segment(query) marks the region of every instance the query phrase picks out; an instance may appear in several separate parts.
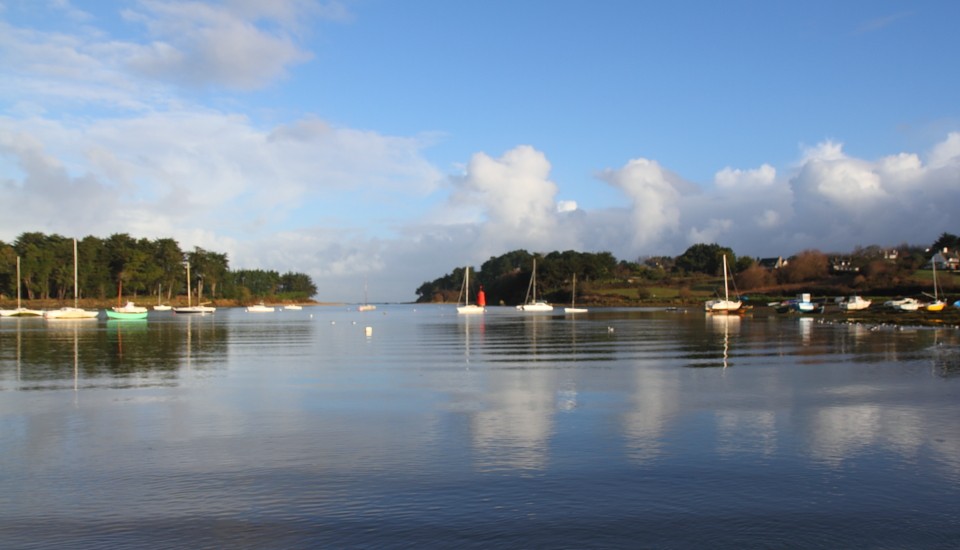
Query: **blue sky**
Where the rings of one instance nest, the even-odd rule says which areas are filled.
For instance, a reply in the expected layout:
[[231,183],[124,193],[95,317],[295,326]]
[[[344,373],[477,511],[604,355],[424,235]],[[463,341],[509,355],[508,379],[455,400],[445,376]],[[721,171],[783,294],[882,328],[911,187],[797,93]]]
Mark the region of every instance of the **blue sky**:
[[185,249],[197,246],[228,253],[232,267],[303,271],[315,278],[321,300],[360,300],[367,279],[371,300],[412,301],[416,287],[453,269],[516,249],[610,251],[622,259],[681,254],[691,244],[714,241],[749,256],[790,255],[809,248],[843,252],[859,245],[929,244],[942,232],[960,233],[955,219],[960,203],[960,75],[955,58],[960,4],[951,1],[749,2],[526,1],[516,2],[233,0],[203,2],[163,1],[0,0],[0,239],[10,241],[26,230],[78,236],[126,232],[139,238],[175,237]]

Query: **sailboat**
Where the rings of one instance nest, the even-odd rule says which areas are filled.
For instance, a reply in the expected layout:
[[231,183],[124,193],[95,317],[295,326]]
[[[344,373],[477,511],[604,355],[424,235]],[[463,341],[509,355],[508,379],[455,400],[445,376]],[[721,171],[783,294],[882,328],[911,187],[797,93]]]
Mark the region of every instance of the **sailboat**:
[[43,311],[30,309],[21,307],[21,281],[20,258],[18,255],[17,260],[17,276],[16,280],[17,286],[17,305],[16,309],[12,309],[0,310],[0,317],[26,317],[30,316],[35,317],[43,316]]
[[119,305],[122,301],[122,278],[118,283],[118,305],[104,311],[109,319],[146,319],[148,312],[147,307],[138,306],[129,301],[123,306]]
[[54,320],[64,320],[69,319],[73,320],[82,319],[93,319],[97,318],[99,312],[97,310],[91,311],[82,309],[78,307],[78,274],[77,251],[77,243],[74,237],[73,242],[74,270],[74,307],[63,307],[57,310],[44,311],[44,318]]
[[946,303],[939,298],[937,274],[936,271],[936,261],[932,261],[933,270],[933,274],[934,296],[933,294],[934,301],[925,306],[926,311],[931,312],[939,312],[943,310],[946,305]]
[[585,308],[578,308],[575,306],[576,286],[576,275],[574,272],[572,280],[571,303],[571,307],[565,307],[564,310],[565,313],[583,313],[589,311]]
[[532,274],[525,299],[524,304],[516,306],[518,310],[529,312],[545,312],[552,311],[553,307],[544,301],[537,299],[536,278],[536,260],[534,257]]
[[158,294],[157,305],[153,306],[153,310],[158,311],[168,311],[172,309],[171,305],[162,304],[161,300],[162,294],[162,283],[158,287]]
[[215,312],[216,308],[202,305],[192,306],[191,296],[192,294],[190,274],[190,265],[188,261],[186,264],[186,273],[187,287],[188,307],[173,307],[173,313],[190,314],[203,314]]
[[470,269],[468,265],[465,269],[465,275],[458,301],[457,314],[477,314],[484,313],[485,309],[485,301],[482,288],[478,294],[478,304],[470,304],[469,297],[470,290],[469,277]]
[[371,311],[376,309],[376,306],[368,302],[367,291],[367,284],[365,280],[364,291],[364,303],[358,306],[358,311]]
[[729,299],[727,256],[723,254],[724,290],[725,292],[724,299],[709,300],[705,304],[705,311],[709,313],[726,313],[739,310],[743,303],[738,300],[733,301]]

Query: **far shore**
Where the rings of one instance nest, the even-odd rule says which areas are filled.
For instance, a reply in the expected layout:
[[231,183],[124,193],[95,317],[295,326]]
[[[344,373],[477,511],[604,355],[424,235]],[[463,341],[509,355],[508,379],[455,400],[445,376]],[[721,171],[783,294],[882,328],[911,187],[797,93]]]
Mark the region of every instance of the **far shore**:
[[[960,327],[960,308],[950,303],[940,312],[928,312],[922,309],[915,312],[903,312],[892,310],[875,301],[868,309],[852,312],[845,312],[829,301],[823,310],[814,313],[778,312],[776,308],[763,304],[751,304],[747,302],[740,311],[728,314],[745,318],[779,317],[784,318],[810,318],[833,323],[856,323],[907,326]],[[596,304],[584,303],[583,307],[598,311],[608,308],[660,308],[685,314],[695,314],[715,316],[719,314],[705,314],[702,301],[689,300],[684,302],[672,301],[661,302],[655,301],[625,304]],[[344,302],[323,302],[312,300],[299,301],[283,300],[262,300],[265,305],[280,307],[295,305],[306,307],[341,307],[358,305]],[[72,300],[21,300],[21,306],[31,309],[51,310],[75,304]],[[201,300],[201,304],[224,308],[241,308],[260,303],[260,299],[243,302],[232,300]],[[117,305],[116,299],[106,300],[85,298],[78,301],[78,306],[87,309],[107,309]],[[0,298],[0,309],[14,309],[17,305],[16,299]],[[187,306],[186,297],[179,297],[173,301],[162,303],[176,307]],[[150,308],[155,304],[155,300],[123,299]],[[558,313],[562,313],[563,304],[554,304]],[[498,305],[493,307],[513,308],[513,305]],[[432,304],[409,302],[411,306]],[[444,303],[434,303],[431,305],[444,305]]]

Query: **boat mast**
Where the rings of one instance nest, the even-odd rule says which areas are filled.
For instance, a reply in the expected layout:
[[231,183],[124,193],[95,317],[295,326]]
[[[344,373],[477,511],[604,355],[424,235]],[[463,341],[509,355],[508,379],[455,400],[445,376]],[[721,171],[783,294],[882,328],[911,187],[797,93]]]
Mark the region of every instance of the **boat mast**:
[[192,307],[191,297],[192,289],[191,291],[190,272],[190,265],[188,261],[186,264],[186,274],[188,294],[188,307]]
[[531,281],[532,291],[532,303],[537,303],[536,272],[536,260],[534,257],[533,262],[533,268]]
[[729,301],[728,289],[727,272],[727,264],[726,257],[727,256],[723,255],[723,271],[724,275],[725,297],[725,301]]
[[21,257],[17,256],[17,282],[16,280],[17,288],[17,310],[21,309],[21,273],[20,258]]
[[573,274],[572,287],[571,304],[571,308],[575,307],[575,303],[576,283],[576,273]]
[[933,273],[934,291],[934,296],[935,302],[939,302],[938,293],[937,283],[936,268],[936,261],[932,260]]
[[77,249],[77,243],[76,238],[73,238],[73,245],[74,267],[74,294],[75,302],[74,307],[78,309],[78,272]]

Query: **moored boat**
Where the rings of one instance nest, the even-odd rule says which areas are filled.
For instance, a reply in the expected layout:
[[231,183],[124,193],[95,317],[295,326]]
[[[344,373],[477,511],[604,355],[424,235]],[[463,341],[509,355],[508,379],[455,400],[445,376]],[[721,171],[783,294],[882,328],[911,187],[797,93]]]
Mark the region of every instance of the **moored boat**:
[[852,296],[838,298],[836,302],[838,307],[843,311],[849,312],[852,311],[860,311],[869,308],[873,301],[865,299],[858,295],[850,295]]
[[17,260],[17,274],[16,278],[17,290],[17,307],[13,309],[0,310],[0,317],[38,317],[43,316],[43,311],[21,307],[21,285],[20,258],[18,255]]
[[215,312],[217,308],[210,306],[206,306],[202,304],[195,306],[192,305],[192,292],[190,276],[190,264],[187,262],[186,267],[187,293],[188,301],[188,306],[184,307],[176,307],[172,308],[173,312],[179,314],[206,314]]
[[469,274],[470,270],[468,265],[465,270],[465,274],[460,293],[457,310],[458,314],[482,314],[485,310],[485,294],[481,285],[476,304],[470,304],[469,296],[470,292]]
[[946,305],[946,303],[940,299],[936,268],[936,262],[932,260],[931,261],[933,272],[933,281],[934,293],[933,297],[934,301],[929,303],[924,306],[925,310],[929,312],[942,312]]
[[724,298],[707,301],[704,306],[707,313],[727,313],[736,311],[740,309],[742,305],[741,300],[730,300],[729,295],[728,271],[726,255],[723,255]]
[[586,308],[577,308],[575,304],[576,288],[576,274],[574,273],[572,277],[571,303],[571,307],[565,307],[564,312],[568,314],[579,313],[585,313],[589,310]]
[[105,310],[107,317],[111,319],[142,319],[146,318],[148,314],[148,310],[146,307],[138,306],[133,303],[128,301],[124,306],[116,306],[109,309]]
[[906,297],[908,298],[900,298],[884,302],[884,307],[885,307],[899,311],[911,312],[916,311],[920,308],[920,303],[914,298]]
[[77,243],[74,237],[73,242],[74,268],[74,307],[63,307],[59,309],[44,312],[44,318],[51,320],[73,320],[96,319],[99,312],[96,310],[90,311],[78,307],[79,294],[78,285]]
[[517,309],[526,312],[549,312],[553,310],[553,306],[543,300],[537,299],[536,263],[535,257],[533,263],[533,269],[524,304],[516,306]]

